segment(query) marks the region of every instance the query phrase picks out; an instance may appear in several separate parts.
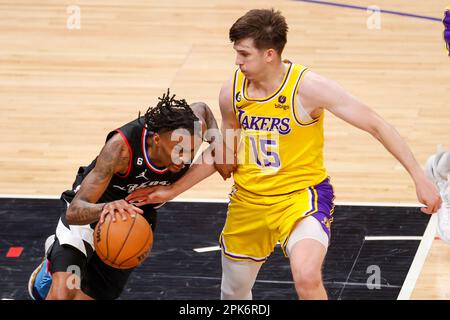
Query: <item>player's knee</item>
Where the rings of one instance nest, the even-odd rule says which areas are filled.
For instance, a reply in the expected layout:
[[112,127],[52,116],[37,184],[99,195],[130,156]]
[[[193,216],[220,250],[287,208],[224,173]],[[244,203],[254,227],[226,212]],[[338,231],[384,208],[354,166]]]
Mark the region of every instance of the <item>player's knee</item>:
[[76,297],[79,290],[75,288],[70,289],[67,283],[67,276],[62,276],[57,273],[56,273],[52,275],[52,284],[46,299],[49,300],[74,300]]
[[314,290],[322,285],[322,279],[321,270],[317,268],[308,266],[305,266],[298,269],[293,275],[294,280],[296,289],[302,291]]
[[230,279],[226,277],[223,277],[221,287],[221,300],[251,300],[252,298],[251,289],[252,291],[252,286],[244,281],[236,281],[236,279]]
[[250,300],[252,299],[251,288],[246,288],[235,286],[230,286],[222,284],[221,289],[221,299],[224,300]]
[[67,287],[61,286],[54,286],[52,283],[52,286],[46,299],[49,300],[73,300],[76,298],[77,294],[77,290],[73,289],[68,289]]

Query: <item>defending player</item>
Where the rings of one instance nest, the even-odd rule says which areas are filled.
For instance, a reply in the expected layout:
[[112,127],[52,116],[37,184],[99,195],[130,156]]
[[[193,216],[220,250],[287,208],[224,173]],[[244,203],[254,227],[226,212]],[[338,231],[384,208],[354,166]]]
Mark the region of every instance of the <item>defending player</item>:
[[[301,65],[281,58],[285,46],[288,27],[282,14],[273,10],[251,10],[235,22],[230,30],[229,35],[236,52],[236,63],[239,67],[231,79],[223,85],[219,97],[223,134],[228,130],[241,130],[242,144],[239,149],[232,145],[226,144],[227,153],[238,151],[238,166],[233,175],[235,184],[231,193],[226,222],[220,238],[222,250],[222,275],[221,298],[226,299],[252,299],[251,291],[262,263],[268,259],[278,241],[288,258],[299,299],[326,299],[327,295],[322,279],[322,265],[328,249],[334,202],[334,193],[326,170],[323,164],[323,123],[326,110],[347,122],[369,133],[383,144],[405,168],[411,176],[415,184],[418,200],[426,206],[421,212],[430,214],[436,212],[442,203],[439,194],[418,163],[409,148],[396,130],[372,110],[334,82]],[[171,186],[139,190],[126,198],[131,201],[141,201],[139,205],[171,199],[214,172],[214,166],[205,164],[193,167],[188,174]],[[221,175],[227,177],[235,170],[232,162],[221,168]]]

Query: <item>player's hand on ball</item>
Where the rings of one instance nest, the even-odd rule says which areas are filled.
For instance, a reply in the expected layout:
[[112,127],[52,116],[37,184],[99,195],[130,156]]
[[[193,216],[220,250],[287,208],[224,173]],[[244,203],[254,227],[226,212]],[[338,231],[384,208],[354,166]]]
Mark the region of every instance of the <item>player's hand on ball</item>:
[[117,221],[116,220],[116,213],[117,213],[121,216],[117,218],[122,218],[123,221],[127,220],[128,216],[135,218],[137,214],[144,214],[143,210],[133,205],[122,199],[123,200],[118,200],[111,202],[105,204],[101,213],[99,221],[100,224],[103,224],[106,216],[110,214],[113,222]]

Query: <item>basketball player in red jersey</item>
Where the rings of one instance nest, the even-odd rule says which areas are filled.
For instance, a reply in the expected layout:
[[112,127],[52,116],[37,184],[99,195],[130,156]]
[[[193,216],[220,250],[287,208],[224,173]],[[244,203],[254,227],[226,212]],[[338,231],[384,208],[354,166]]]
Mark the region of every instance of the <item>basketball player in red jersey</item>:
[[[46,243],[45,258],[31,276],[29,283],[29,293],[33,299],[114,299],[119,297],[133,269],[122,270],[111,267],[102,262],[95,252],[93,242],[93,230],[98,222],[102,223],[106,215],[111,215],[113,220],[132,218],[142,213],[154,231],[156,220],[156,210],[162,204],[152,204],[138,208],[124,200],[127,195],[140,188],[158,185],[170,185],[185,174],[202,140],[201,134],[208,128],[217,129],[215,118],[207,105],[203,103],[194,103],[189,106],[184,99],[177,100],[167,92],[161,99],[156,107],[148,109],[145,115],[109,133],[104,146],[97,158],[88,167],[80,167],[72,189],[64,192],[61,197],[62,203],[62,213],[56,229],[56,236],[51,236]],[[74,273],[81,278],[74,278]]]

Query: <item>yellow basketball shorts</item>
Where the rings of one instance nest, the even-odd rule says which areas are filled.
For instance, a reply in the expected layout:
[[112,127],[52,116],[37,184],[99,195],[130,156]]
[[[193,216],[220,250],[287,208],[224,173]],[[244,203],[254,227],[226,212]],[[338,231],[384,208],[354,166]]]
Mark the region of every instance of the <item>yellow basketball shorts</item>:
[[263,262],[271,255],[278,241],[286,257],[286,246],[290,235],[297,223],[307,216],[313,216],[320,222],[325,232],[330,237],[332,218],[334,207],[334,193],[328,177],[320,184],[285,195],[265,196],[257,196],[235,185],[231,194],[226,221],[220,237],[220,244],[224,255],[233,260],[252,260],[258,262]]

